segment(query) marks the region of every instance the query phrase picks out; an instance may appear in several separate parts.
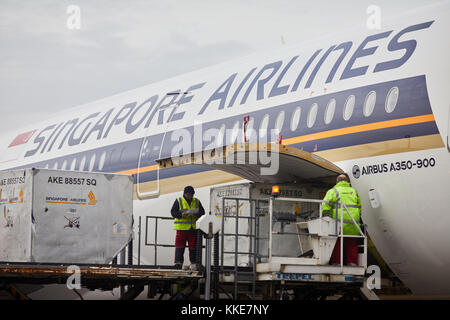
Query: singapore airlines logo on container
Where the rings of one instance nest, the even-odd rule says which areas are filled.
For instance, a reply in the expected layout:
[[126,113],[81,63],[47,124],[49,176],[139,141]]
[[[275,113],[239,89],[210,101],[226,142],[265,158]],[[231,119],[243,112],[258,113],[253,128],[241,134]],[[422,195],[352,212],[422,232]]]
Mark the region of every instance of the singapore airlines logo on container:
[[88,196],[90,200],[88,204],[89,205],[96,205],[98,201],[99,200],[96,200],[94,193],[91,191],[93,190],[91,190],[88,195]]

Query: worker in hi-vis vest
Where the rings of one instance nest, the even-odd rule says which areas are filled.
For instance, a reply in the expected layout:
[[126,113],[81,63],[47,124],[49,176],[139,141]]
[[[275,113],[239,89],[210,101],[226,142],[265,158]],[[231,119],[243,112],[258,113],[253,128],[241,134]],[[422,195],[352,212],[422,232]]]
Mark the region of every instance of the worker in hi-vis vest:
[[189,251],[189,258],[191,263],[190,268],[192,270],[197,270],[198,266],[196,264],[196,239],[197,237],[196,222],[200,216],[204,215],[205,212],[200,200],[194,197],[195,192],[193,186],[188,186],[184,188],[183,196],[175,200],[171,210],[171,214],[174,218],[174,230],[176,230],[175,249],[175,266],[177,269],[181,269],[183,265],[186,242],[188,243]]
[[[335,220],[336,216],[336,211],[338,211],[338,219],[341,219],[341,209],[336,210],[336,204],[344,203],[348,210],[348,211],[343,207],[343,235],[361,235],[357,227],[348,213],[349,212],[353,218],[360,227],[361,215],[361,202],[360,197],[356,190],[351,187],[349,178],[347,174],[342,174],[337,177],[337,183],[333,188],[329,190],[323,200],[328,201],[322,204],[323,215],[332,216]],[[343,250],[344,264],[355,266],[358,264],[358,243],[357,238],[348,238],[344,237],[343,242]],[[340,264],[340,239],[338,238],[332,254],[330,264]]]

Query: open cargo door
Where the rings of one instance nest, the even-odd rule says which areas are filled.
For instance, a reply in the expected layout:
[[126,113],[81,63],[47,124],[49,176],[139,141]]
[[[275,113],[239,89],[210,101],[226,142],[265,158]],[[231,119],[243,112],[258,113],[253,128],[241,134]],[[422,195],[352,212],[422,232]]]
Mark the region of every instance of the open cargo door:
[[167,169],[189,165],[197,165],[206,167],[212,169],[221,170],[251,181],[261,183],[277,184],[282,183],[295,183],[311,181],[325,181],[335,183],[334,178],[344,171],[332,163],[318,156],[299,149],[282,145],[271,143],[242,143],[217,148],[200,152],[192,153],[170,158],[163,158],[156,161],[159,165],[159,169]]

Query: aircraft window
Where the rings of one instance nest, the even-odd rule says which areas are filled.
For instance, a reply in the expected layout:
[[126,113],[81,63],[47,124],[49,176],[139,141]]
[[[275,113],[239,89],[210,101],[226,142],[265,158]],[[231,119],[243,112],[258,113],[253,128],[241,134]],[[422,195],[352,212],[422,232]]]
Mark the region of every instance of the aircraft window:
[[390,113],[393,112],[396,107],[398,101],[399,91],[398,87],[392,87],[388,93],[386,100],[385,108],[386,112]]
[[[155,160],[158,156],[159,158],[160,150],[160,146],[161,142],[156,141],[158,140],[154,140],[149,143],[148,151],[146,154],[146,158],[144,158],[145,161],[149,161],[153,158],[150,163],[156,164]],[[125,146],[122,148],[120,162],[121,164],[125,164],[130,162],[132,158],[132,154],[130,151],[131,146]]]
[[110,151],[109,160],[108,162],[111,167],[113,167],[117,165],[119,161],[119,159],[117,159],[117,155],[118,153],[116,149],[113,149]]
[[84,171],[84,169],[86,161],[86,156],[83,156],[83,157],[80,164],[79,169],[79,171]]
[[355,97],[354,95],[350,95],[347,99],[344,106],[344,110],[343,117],[346,121],[350,119],[353,113],[355,105]]
[[67,164],[67,160],[64,160],[64,161],[61,168],[62,170],[66,170]]
[[291,131],[295,131],[298,127],[299,122],[301,117],[301,108],[299,107],[297,107],[293,113],[291,120],[291,122],[290,127]]
[[276,119],[275,124],[275,128],[273,128],[279,132],[277,133],[281,133],[283,126],[285,117],[285,113],[284,111],[280,111]]
[[96,156],[94,153],[91,158],[89,167],[89,171],[93,171],[95,163],[96,157]]
[[72,161],[70,169],[72,171],[74,171],[76,167],[76,159],[75,157]]
[[370,91],[366,97],[363,110],[364,116],[369,117],[373,112],[375,106],[376,100],[376,92],[374,91]]
[[239,121],[236,121],[233,127],[231,135],[231,143],[237,143],[239,142],[235,140],[237,139],[239,135],[240,123]]
[[324,118],[325,124],[330,124],[334,116],[336,105],[336,101],[333,97],[328,103],[327,108],[326,106],[325,116]]
[[106,160],[106,151],[103,151],[103,152],[100,158],[99,163],[99,170],[100,172],[103,168]]
[[216,146],[219,147],[219,146],[223,146],[224,142],[225,131],[226,127],[225,124],[222,124],[219,130],[216,142]]
[[309,128],[313,127],[314,123],[315,123],[318,111],[318,104],[316,103],[314,103],[311,107],[309,112],[307,121],[307,125]]
[[[146,140],[145,138],[144,146],[143,144],[142,150],[146,150],[148,148],[150,141],[151,140],[147,138]],[[122,150],[123,152],[123,149]]]
[[265,138],[267,134],[268,125],[269,121],[269,115],[267,114],[266,113],[261,121],[259,129],[259,133],[260,139],[263,138]]
[[[159,149],[159,145],[152,145],[157,143],[154,140],[153,142],[149,139],[147,139],[148,142],[147,147],[147,151],[146,155],[150,158],[151,155],[154,155],[154,152]],[[124,147],[123,146],[120,152],[120,158],[119,163],[126,163],[127,158],[126,148]]]
[[252,128],[253,130],[254,126],[254,117],[250,117],[250,118],[247,124],[247,128]]

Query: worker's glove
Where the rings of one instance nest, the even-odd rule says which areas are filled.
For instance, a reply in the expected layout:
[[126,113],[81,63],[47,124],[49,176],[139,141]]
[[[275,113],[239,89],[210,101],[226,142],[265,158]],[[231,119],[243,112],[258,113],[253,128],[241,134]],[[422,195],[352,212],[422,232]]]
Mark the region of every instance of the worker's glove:
[[332,217],[332,213],[329,211],[323,211],[322,214],[323,217]]

